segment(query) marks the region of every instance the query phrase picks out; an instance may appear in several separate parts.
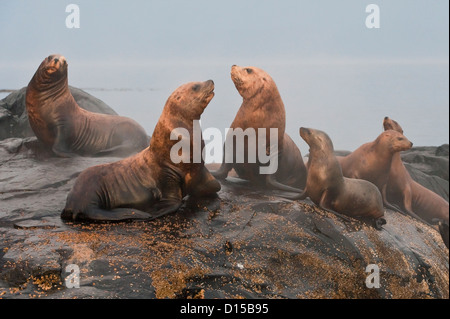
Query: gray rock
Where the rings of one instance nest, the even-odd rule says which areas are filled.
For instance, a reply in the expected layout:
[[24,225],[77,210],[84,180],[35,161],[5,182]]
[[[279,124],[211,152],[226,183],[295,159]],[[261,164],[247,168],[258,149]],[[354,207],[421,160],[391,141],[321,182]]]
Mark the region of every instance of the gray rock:
[[449,152],[448,154],[449,144],[445,144],[438,147],[415,147],[408,151],[402,152],[401,156],[405,166],[413,179],[417,182],[441,196],[449,202]]

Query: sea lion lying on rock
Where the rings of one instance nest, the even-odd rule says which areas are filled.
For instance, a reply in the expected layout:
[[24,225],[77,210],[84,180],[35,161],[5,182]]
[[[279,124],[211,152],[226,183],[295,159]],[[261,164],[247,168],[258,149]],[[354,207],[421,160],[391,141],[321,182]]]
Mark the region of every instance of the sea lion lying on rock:
[[[108,220],[153,219],[177,211],[186,195],[198,197],[212,195],[219,191],[221,187],[219,183],[204,166],[203,158],[199,163],[192,162],[192,155],[186,162],[174,163],[171,159],[172,149],[176,142],[171,136],[175,129],[187,131],[190,135],[189,146],[203,148],[204,143],[202,138],[200,142],[193,138],[193,126],[194,120],[198,120],[206,107],[214,96],[214,82],[210,80],[205,82],[188,83],[179,87],[168,99],[154,131],[150,146],[141,152],[131,157],[113,163],[91,167],[80,174],[68,196],[66,204],[61,216],[63,219],[74,220],[88,219],[93,220]],[[198,142],[202,145],[192,145]]]
[[136,121],[122,116],[94,113],[81,109],[70,92],[68,85],[68,65],[66,59],[60,55],[51,55],[42,62],[28,85],[26,95],[26,107],[30,125],[39,140],[57,155],[63,157],[72,157],[77,155],[86,156],[126,156],[141,151],[149,145],[149,139],[145,131]]

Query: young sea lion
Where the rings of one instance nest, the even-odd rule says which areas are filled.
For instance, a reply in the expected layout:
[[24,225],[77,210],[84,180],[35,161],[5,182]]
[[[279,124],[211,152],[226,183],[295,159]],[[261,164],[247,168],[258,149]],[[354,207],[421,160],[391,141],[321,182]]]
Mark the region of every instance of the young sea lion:
[[[439,228],[445,244],[448,248],[449,236],[448,238],[449,218],[449,203],[437,194],[413,180],[404,165],[401,158],[400,153],[396,152],[393,156],[387,185],[384,190],[385,196],[389,202],[398,205],[403,211],[412,216],[417,216],[429,223],[433,224],[440,222]],[[386,116],[383,121],[383,126],[385,130],[394,130],[403,134],[403,129],[397,122]]]
[[176,164],[171,159],[172,147],[178,142],[170,138],[175,129],[188,131],[190,146],[203,148],[204,144],[203,139],[197,141],[193,136],[193,126],[194,120],[198,120],[206,107],[214,96],[214,82],[210,80],[205,82],[188,83],[179,87],[168,99],[154,131],[150,146],[141,152],[131,157],[113,163],[91,167],[80,174],[67,198],[66,205],[61,215],[62,219],[77,220],[84,219],[101,220],[153,219],[166,214],[174,212],[181,206],[182,200],[187,194],[198,197],[212,195],[219,191],[221,187],[205,167],[203,160],[196,164],[192,159],[192,151],[190,160]]
[[[379,135],[375,141],[364,144],[353,152],[344,157],[337,156],[337,158],[342,168],[342,172],[345,177],[363,179],[371,182],[376,185],[383,195],[383,188],[387,186],[392,159],[394,154],[411,148],[413,144],[402,134],[393,130],[388,130]],[[384,196],[383,201],[385,206],[396,211],[397,208],[390,204]]]
[[365,180],[348,178],[344,177],[340,166],[334,154],[334,148],[331,140],[325,132],[313,129],[301,127],[300,130],[300,135],[310,147],[306,187],[302,193],[289,199],[304,199],[308,197],[317,205],[321,208],[356,218],[371,221],[376,229],[381,229],[381,226],[385,224],[383,204],[381,193],[375,185]]
[[149,140],[145,131],[138,123],[131,119],[122,116],[93,113],[80,108],[70,92],[68,85],[68,65],[65,58],[60,55],[51,55],[42,62],[28,85],[26,95],[26,106],[31,127],[39,140],[43,143],[57,155],[63,157],[72,157],[76,155],[87,156],[126,156],[144,149],[149,145]]

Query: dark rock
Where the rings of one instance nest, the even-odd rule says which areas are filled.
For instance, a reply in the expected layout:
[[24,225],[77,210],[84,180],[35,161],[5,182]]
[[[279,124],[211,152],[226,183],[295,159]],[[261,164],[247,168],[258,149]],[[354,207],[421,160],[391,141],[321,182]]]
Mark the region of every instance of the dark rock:
[[[409,150],[401,153],[402,159],[404,162],[409,164],[413,167],[423,172],[428,175],[433,175],[441,178],[449,182],[449,165],[448,144],[438,147],[416,147]],[[447,152],[444,150],[447,149]]]
[[[386,216],[387,223],[380,232],[358,221],[346,221],[305,201],[293,202],[274,196],[272,192],[259,189],[234,177],[222,182],[222,189],[216,198],[197,200],[188,198],[177,213],[149,222],[83,224],[62,222],[59,215],[77,175],[87,167],[118,160],[115,158],[37,158],[27,146],[34,143],[22,143],[18,151],[14,152],[20,142],[6,141],[9,146],[0,148],[0,297],[5,298],[280,298],[448,298],[449,255],[438,231],[409,217],[387,210]],[[376,264],[380,270],[380,288],[368,289],[364,283],[367,277],[366,266]],[[71,274],[66,271],[69,265],[78,265],[80,272],[80,288],[67,288],[64,281]]]
[[405,166],[413,179],[417,182],[441,196],[449,202],[449,152],[448,154],[449,144],[445,144],[439,147],[415,147],[408,151],[402,152],[401,156]]
[[449,144],[445,144],[440,146],[436,149],[435,155],[438,156],[444,156],[449,157]]
[[[19,137],[21,138],[35,136],[29,124],[26,109],[25,101],[26,87],[23,88],[13,92],[0,101],[0,140],[12,137]],[[117,115],[117,113],[102,101],[87,93],[80,89],[69,86],[70,91],[80,107],[92,112]]]

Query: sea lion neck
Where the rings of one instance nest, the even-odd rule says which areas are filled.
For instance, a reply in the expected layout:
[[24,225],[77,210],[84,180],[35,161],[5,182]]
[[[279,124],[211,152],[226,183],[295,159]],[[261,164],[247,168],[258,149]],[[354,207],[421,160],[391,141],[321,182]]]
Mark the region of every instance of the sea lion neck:
[[[276,117],[277,121],[281,121],[284,126],[285,122],[285,108],[280,96],[276,94],[274,96],[269,92],[265,92],[263,89],[259,94],[255,94],[250,98],[244,98],[241,106],[241,110],[245,112],[250,112],[255,113],[259,118],[263,114],[272,114],[268,118],[266,124],[272,122]],[[284,127],[283,128],[282,132],[284,135]]]
[[314,145],[309,147],[310,156],[308,157],[313,158],[311,157],[319,159],[320,158],[327,159],[333,156],[333,149],[330,149],[328,145],[324,146],[320,146]]
[[68,85],[68,81],[67,70],[63,75],[56,79],[52,77],[46,76],[41,72],[40,68],[35,74],[31,80],[28,87],[37,93],[40,99],[44,100],[51,99],[55,100],[64,95],[69,91]]
[[372,146],[372,150],[378,154],[379,160],[392,160],[392,156],[397,152],[391,148],[389,144],[384,140],[388,137],[382,134],[373,142]]

